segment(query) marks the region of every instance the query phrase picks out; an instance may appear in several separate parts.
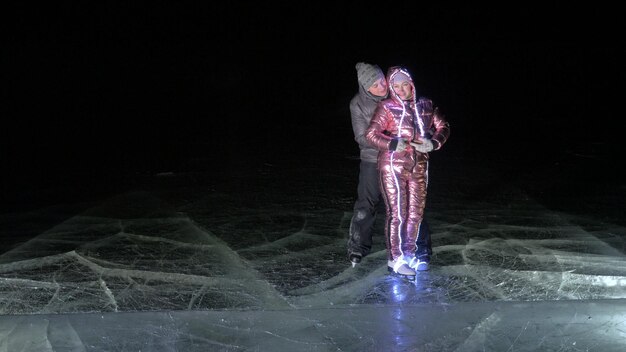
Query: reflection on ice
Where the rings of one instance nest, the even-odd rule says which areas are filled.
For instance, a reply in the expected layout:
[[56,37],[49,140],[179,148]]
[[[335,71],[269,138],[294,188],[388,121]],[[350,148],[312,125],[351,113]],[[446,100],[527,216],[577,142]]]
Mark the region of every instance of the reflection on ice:
[[626,306],[623,300],[602,300],[588,301],[575,301],[507,302],[477,302],[448,305],[419,305],[401,304],[340,306],[312,309],[262,310],[231,311],[227,310],[184,311],[31,315],[0,317],[0,340],[6,351],[249,351],[525,351],[623,351],[626,346]]

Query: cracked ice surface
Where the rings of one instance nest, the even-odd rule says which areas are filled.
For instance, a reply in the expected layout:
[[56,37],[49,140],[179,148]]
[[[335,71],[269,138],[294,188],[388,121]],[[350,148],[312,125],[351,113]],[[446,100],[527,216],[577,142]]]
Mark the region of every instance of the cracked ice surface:
[[[504,208],[501,199],[488,198],[466,202],[462,194],[444,190],[432,191],[427,215],[433,234],[433,268],[402,289],[394,286],[397,279],[386,275],[386,255],[382,233],[383,216],[378,219],[373,253],[354,269],[346,264],[345,247],[353,190],[349,187],[330,187],[326,185],[350,185],[350,175],[338,173],[324,178],[307,176],[311,170],[276,169],[257,173],[254,183],[242,176],[217,182],[208,190],[190,174],[158,179],[144,189],[118,195],[70,218],[20,246],[0,256],[0,285],[3,314],[208,309],[258,309],[296,307],[324,307],[335,304],[448,303],[471,301],[528,301],[626,298],[626,265],[623,254],[623,243],[615,242],[599,224],[580,226],[581,220],[569,215],[552,211],[531,200],[508,199]],[[612,225],[611,233],[624,230]]]
[[[506,183],[497,191],[478,198],[470,195],[483,184],[459,186],[460,180],[432,174],[427,215],[433,235],[433,254],[431,271],[420,273],[413,283],[387,275],[386,256],[382,234],[383,217],[378,218],[373,252],[353,269],[344,255],[355,187],[355,175],[348,168],[328,174],[305,168],[292,169],[265,165],[248,174],[205,180],[206,175],[190,173],[149,178],[137,189],[109,198],[71,217],[0,256],[0,312],[5,315],[21,314],[155,312],[146,318],[157,326],[161,312],[170,311],[181,320],[179,312],[230,311],[238,329],[252,321],[270,325],[265,331],[238,330],[245,342],[203,335],[212,343],[224,343],[224,351],[279,340],[304,343],[312,330],[321,336],[306,343],[307,350],[333,349],[324,341],[333,334],[324,331],[341,323],[356,336],[332,336],[334,340],[361,339],[373,331],[356,323],[322,322],[350,312],[328,312],[329,308],[352,307],[355,318],[374,324],[358,307],[384,307],[383,314],[392,314],[399,307],[406,307],[405,314],[420,315],[418,307],[465,307],[465,303],[529,302],[615,300],[626,298],[626,262],[624,258],[624,227],[604,220],[551,210]],[[499,325],[509,334],[530,338],[526,330],[538,326],[530,320],[502,326],[503,315],[491,312],[466,323],[459,334],[433,338],[425,350],[471,350],[480,345],[513,346],[513,341],[497,341]],[[269,323],[271,315],[294,311],[289,321],[306,320],[306,330],[279,336],[285,325]],[[80,323],[49,319],[56,327]],[[623,324],[611,323],[611,331],[623,331]],[[605,322],[624,321],[611,315]],[[211,320],[223,313],[212,313]],[[432,311],[434,318],[442,312]]]

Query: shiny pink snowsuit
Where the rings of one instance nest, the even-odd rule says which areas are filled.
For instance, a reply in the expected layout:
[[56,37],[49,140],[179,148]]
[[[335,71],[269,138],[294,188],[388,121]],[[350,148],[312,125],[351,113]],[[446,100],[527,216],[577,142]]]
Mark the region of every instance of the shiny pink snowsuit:
[[[378,160],[381,188],[387,209],[385,228],[387,247],[389,260],[396,260],[403,257],[408,263],[415,255],[417,238],[425,207],[428,181],[428,153],[421,153],[409,145],[403,152],[394,151],[398,140],[417,141],[423,138],[430,138],[433,144],[434,150],[438,150],[447,141],[450,131],[449,124],[433,105],[430,99],[422,98],[415,100],[415,88],[411,78],[410,80],[413,90],[413,100],[403,101],[391,90],[390,98],[380,102],[366,132],[366,140],[379,150]],[[398,67],[391,67],[387,75],[387,81],[392,82],[394,76],[401,71],[409,77],[409,73]]]

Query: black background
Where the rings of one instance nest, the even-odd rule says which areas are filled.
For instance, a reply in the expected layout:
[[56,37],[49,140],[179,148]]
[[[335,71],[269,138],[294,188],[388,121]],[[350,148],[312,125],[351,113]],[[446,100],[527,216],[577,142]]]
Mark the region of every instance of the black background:
[[453,129],[446,151],[454,155],[479,155],[528,165],[548,165],[564,153],[580,155],[587,168],[602,159],[599,180],[610,164],[613,172],[621,170],[623,146],[622,112],[624,41],[619,31],[623,24],[615,8],[548,5],[457,6],[391,4],[375,6],[357,2],[233,2],[229,5],[156,2],[25,5],[6,12],[2,61],[5,103],[2,133],[3,191],[12,191],[60,175],[77,174],[93,175],[177,171],[192,167],[191,159],[205,160],[210,167],[228,167],[235,160],[252,163],[285,160],[296,163],[312,162],[327,153],[342,151],[359,155],[352,135],[348,105],[357,88],[355,64],[360,61],[378,64],[385,69],[392,65],[403,65],[411,71],[420,94],[430,97],[444,111]]

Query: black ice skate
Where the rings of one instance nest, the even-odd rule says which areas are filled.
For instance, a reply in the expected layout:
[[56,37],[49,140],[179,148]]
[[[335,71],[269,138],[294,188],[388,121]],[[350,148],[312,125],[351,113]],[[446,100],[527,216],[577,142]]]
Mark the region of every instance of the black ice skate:
[[356,266],[356,264],[360,263],[362,259],[362,255],[359,253],[350,253],[349,255],[349,259],[352,264],[352,268]]

